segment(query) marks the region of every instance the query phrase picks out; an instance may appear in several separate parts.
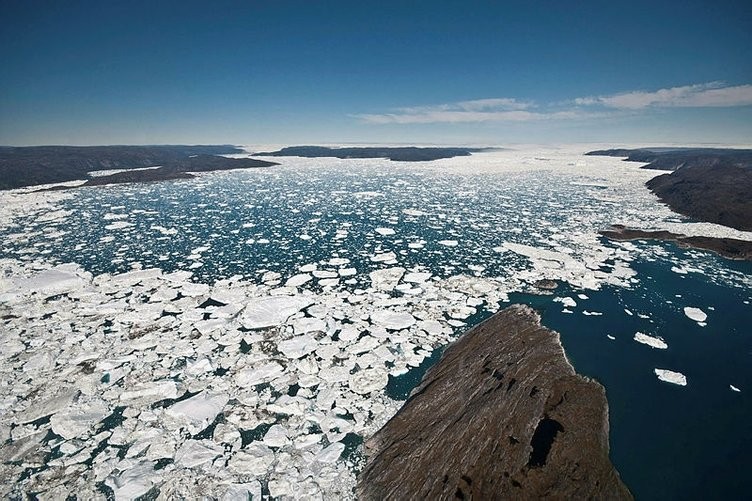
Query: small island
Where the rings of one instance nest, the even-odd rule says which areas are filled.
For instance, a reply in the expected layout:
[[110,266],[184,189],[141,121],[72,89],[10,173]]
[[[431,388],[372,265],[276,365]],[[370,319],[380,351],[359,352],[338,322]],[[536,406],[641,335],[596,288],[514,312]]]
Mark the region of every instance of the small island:
[[290,146],[271,152],[256,152],[253,156],[293,156],[311,158],[317,158],[330,157],[344,159],[351,159],[384,158],[392,161],[407,162],[430,161],[461,156],[468,156],[473,153],[490,150],[486,148],[448,147],[343,147],[339,148],[316,146]]

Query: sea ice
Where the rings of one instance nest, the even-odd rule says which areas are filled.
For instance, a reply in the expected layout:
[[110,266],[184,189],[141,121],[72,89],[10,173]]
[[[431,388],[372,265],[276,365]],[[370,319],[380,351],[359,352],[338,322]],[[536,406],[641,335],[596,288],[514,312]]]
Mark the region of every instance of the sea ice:
[[687,386],[687,379],[682,373],[673,371],[667,369],[663,369],[655,368],[654,371],[657,377],[662,381],[682,386]]
[[398,284],[405,272],[405,269],[401,267],[391,267],[393,268],[382,269],[374,271],[369,274],[374,289],[385,291],[392,291]]
[[386,371],[374,369],[364,369],[351,376],[349,383],[350,388],[356,393],[361,395],[380,390],[386,386],[388,382],[388,374]]
[[208,391],[204,391],[196,395],[185,400],[178,402],[167,408],[165,412],[179,423],[192,435],[196,434],[204,429],[213,422],[225,406],[229,400],[228,395],[212,393]]
[[207,440],[186,440],[180,448],[176,451],[175,458],[175,463],[186,468],[195,468],[206,463],[212,462],[216,458],[222,456],[224,452],[224,448],[221,444],[216,444]]
[[648,345],[652,348],[663,349],[667,349],[668,347],[667,343],[663,339],[659,337],[654,337],[640,332],[636,332],[634,336],[634,340],[640,343]]
[[415,324],[415,319],[409,312],[400,312],[389,310],[379,310],[371,313],[370,317],[372,322],[377,325],[392,330],[399,330],[406,329]]
[[103,401],[94,401],[84,404],[80,402],[74,407],[69,407],[53,415],[50,420],[52,431],[68,440],[85,435],[92,431],[95,424],[99,423],[103,419],[110,413],[108,407]]
[[701,309],[694,307],[685,307],[684,312],[687,317],[699,323],[703,322],[707,319],[707,315]]
[[313,304],[313,302],[310,298],[302,296],[271,296],[273,297],[257,298],[250,301],[241,315],[240,321],[245,328],[252,329],[261,329],[279,325],[286,321],[293,314]]
[[238,373],[236,380],[237,385],[244,388],[271,381],[273,379],[281,374],[284,370],[283,366],[276,362],[268,362],[251,368],[245,369]]
[[311,336],[306,334],[289,339],[278,343],[278,350],[290,359],[299,359],[312,352],[318,348],[318,342]]

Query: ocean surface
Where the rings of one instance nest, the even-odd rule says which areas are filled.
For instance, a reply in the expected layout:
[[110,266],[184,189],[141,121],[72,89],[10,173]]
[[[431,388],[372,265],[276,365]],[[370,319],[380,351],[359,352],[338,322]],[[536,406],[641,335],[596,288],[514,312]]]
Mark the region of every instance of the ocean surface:
[[[350,294],[369,287],[369,272],[396,265],[443,280],[459,275],[493,279],[507,300],[480,308],[453,327],[456,336],[507,303],[524,302],[541,311],[543,324],[559,332],[568,357],[578,373],[595,378],[606,387],[610,410],[611,457],[625,482],[638,499],[744,498],[752,489],[752,477],[746,474],[752,445],[752,263],[730,261],[709,253],[657,242],[612,243],[596,234],[613,223],[725,235],[723,228],[689,222],[660,205],[642,184],[654,174],[614,159],[585,157],[575,152],[542,151],[483,154],[464,159],[407,165],[378,160],[289,159],[280,168],[207,174],[195,180],[82,189],[46,195],[51,201],[7,215],[0,229],[0,258],[12,259],[31,267],[41,264],[77,263],[96,276],[156,267],[165,271],[190,270],[193,281],[208,284],[239,275],[260,282],[269,271],[280,275],[282,282],[310,264],[334,262],[355,270],[334,283],[312,281],[303,286],[319,294]],[[438,348],[417,367],[400,376],[390,375],[386,396],[403,400],[442,351]],[[667,369],[685,375],[686,387],[660,380],[653,369]],[[664,341],[664,350],[634,340],[636,332]],[[536,280],[555,279],[560,285],[551,293],[535,288]],[[688,317],[683,308],[698,308],[708,316],[704,323]]]

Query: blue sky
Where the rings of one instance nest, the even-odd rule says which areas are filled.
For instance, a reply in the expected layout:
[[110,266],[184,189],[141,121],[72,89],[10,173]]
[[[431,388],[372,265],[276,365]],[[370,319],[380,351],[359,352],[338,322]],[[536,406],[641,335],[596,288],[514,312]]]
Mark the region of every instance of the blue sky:
[[0,57],[0,144],[83,144],[404,142],[454,144],[503,144],[513,142],[752,142],[752,1],[566,2],[377,1],[117,2],[48,2],[5,0],[0,3]]

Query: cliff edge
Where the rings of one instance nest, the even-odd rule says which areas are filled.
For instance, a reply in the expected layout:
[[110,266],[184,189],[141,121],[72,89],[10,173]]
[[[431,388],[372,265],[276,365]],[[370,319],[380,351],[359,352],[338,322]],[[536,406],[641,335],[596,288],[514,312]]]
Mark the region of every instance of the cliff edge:
[[366,443],[367,463],[359,477],[357,493],[359,499],[496,499],[568,498],[632,499],[608,457],[608,408],[604,388],[596,381],[577,375],[566,358],[557,333],[541,326],[538,314],[527,306],[514,304],[467,332],[446,349],[440,361],[430,369],[400,411]]

